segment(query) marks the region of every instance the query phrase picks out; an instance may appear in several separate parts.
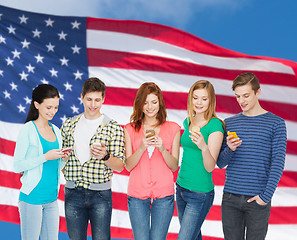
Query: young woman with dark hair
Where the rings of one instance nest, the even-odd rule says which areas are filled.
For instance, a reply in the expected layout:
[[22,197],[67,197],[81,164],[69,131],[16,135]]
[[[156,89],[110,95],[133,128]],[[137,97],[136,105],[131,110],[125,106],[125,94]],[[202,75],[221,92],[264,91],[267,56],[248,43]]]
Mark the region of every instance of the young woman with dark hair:
[[127,159],[126,164],[126,168],[130,173],[128,188],[128,209],[134,237],[137,240],[165,240],[174,209],[174,186],[173,171],[176,171],[178,167],[180,135],[180,126],[174,122],[166,121],[166,109],[161,90],[155,83],[144,83],[140,87],[135,97],[133,111],[129,122],[125,127],[125,139],[126,155]]
[[34,89],[32,95],[32,100],[25,124],[20,131],[16,144],[14,155],[14,171],[21,174],[21,180],[22,184],[19,197],[19,209],[21,225],[21,235],[23,240],[38,240],[40,236],[40,240],[57,240],[59,227],[59,214],[57,198],[58,196],[60,172],[64,165],[64,161],[68,159],[69,153],[66,153],[61,150],[62,142],[61,134],[59,128],[49,122],[54,116],[58,110],[59,102],[59,92],[54,86],[46,84],[41,84]]

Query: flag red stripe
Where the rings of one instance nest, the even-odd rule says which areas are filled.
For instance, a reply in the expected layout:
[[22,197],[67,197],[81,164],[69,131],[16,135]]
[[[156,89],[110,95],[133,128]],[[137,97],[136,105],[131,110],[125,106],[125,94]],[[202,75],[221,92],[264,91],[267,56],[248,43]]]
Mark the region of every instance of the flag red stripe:
[[100,19],[88,17],[87,20],[87,29],[107,31],[117,32],[121,33],[125,33],[149,38],[175,45],[188,50],[205,54],[218,56],[229,57],[243,57],[256,58],[245,54],[226,49],[206,41],[198,37],[191,34],[172,27],[165,26],[158,24],[143,22],[142,21],[126,20],[127,21],[120,20]]
[[0,170],[0,186],[10,188],[19,189],[21,188],[21,184],[20,179],[21,175],[17,173],[7,171],[3,170]]
[[15,145],[16,143],[12,141],[7,140],[2,138],[0,138],[0,152],[1,154],[5,154],[11,156],[15,155],[14,154]]
[[[127,239],[134,239],[133,236],[133,234],[132,229],[120,228],[115,227],[111,227],[111,232],[112,236],[111,236],[112,238]],[[171,235],[171,239],[177,239],[177,235],[176,237],[172,237]]]
[[8,155],[13,156],[14,152],[15,146],[16,143],[14,141],[10,141],[6,139],[0,138],[0,153],[2,153]]
[[7,205],[0,205],[0,221],[3,221],[13,223],[19,224],[20,222],[18,208],[13,206]]
[[[89,67],[103,67],[112,68],[129,69],[146,71],[171,73],[214,78],[230,80],[230,85],[236,76],[247,71],[239,70],[230,70],[210,67],[191,63],[179,60],[171,59],[170,58],[154,56],[136,53],[123,52],[100,49],[87,48]],[[267,84],[283,86],[290,86],[297,87],[296,78],[294,75],[284,73],[280,73],[256,71],[252,70],[261,81],[261,84]]]
[[287,149],[286,153],[289,154],[297,155],[297,143],[296,141],[292,141],[288,140],[287,143]]
[[269,224],[297,224],[297,207],[272,207],[271,210],[271,212],[269,220]]

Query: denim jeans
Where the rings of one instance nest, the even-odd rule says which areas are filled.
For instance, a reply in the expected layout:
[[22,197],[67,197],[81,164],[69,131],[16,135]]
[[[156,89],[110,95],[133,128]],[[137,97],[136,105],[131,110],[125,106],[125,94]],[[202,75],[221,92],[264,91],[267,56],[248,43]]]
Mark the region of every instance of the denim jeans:
[[178,240],[202,240],[201,228],[204,221],[213,203],[214,197],[214,190],[207,193],[201,192],[194,192],[179,186],[180,185],[176,184],[176,199],[178,216],[180,224],[180,230],[178,236]]
[[236,195],[234,194],[224,192],[222,202],[222,216],[223,230],[225,239],[230,240],[264,240],[268,229],[268,222],[270,214],[271,206],[271,201],[264,206],[257,204],[256,200],[248,204],[247,200],[253,196]]
[[134,237],[135,240],[166,240],[167,233],[174,210],[174,194],[163,198],[156,198],[152,203],[150,198],[144,200],[128,196],[128,208],[130,220]]
[[39,240],[39,236],[41,240],[58,240],[59,224],[59,214],[58,205],[57,201],[40,205],[34,205],[21,201],[19,201],[18,205],[19,209],[21,225],[21,232],[22,240]]
[[87,240],[87,230],[89,219],[91,224],[92,240],[110,240],[110,230],[112,207],[112,196],[111,189],[105,190],[90,190],[80,187],[71,189],[65,187],[65,213],[67,230],[70,240]]

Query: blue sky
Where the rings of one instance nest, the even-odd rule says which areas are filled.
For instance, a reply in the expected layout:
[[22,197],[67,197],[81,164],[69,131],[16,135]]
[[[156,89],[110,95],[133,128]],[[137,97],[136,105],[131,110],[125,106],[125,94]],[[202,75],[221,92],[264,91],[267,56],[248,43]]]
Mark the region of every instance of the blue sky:
[[36,0],[0,0],[0,4],[6,6],[36,12],[61,15],[88,16],[104,18],[121,19],[131,19],[157,23],[177,28],[193,34],[203,39],[215,44],[232,50],[251,55],[272,57],[288,59],[297,62],[297,0],[182,0],[70,0],[52,0],[48,1]]

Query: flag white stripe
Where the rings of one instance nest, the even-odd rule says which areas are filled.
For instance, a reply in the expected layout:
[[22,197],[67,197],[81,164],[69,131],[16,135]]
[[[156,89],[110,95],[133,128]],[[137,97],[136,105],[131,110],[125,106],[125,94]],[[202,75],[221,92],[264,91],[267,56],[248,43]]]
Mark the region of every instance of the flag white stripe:
[[[199,80],[209,80],[213,85],[217,95],[230,96],[234,97],[234,93],[231,88],[232,84],[232,81],[223,79],[213,78],[201,76],[194,76],[185,74],[181,74],[161,72],[154,72],[139,70],[132,70],[101,67],[89,67],[89,73],[90,77],[96,76],[105,80],[106,85],[109,87],[118,87],[120,82],[122,88],[129,88],[138,89],[143,82],[154,82],[160,87],[162,91],[177,92],[187,93],[192,85]],[[272,84],[261,84],[262,91],[259,99],[273,102],[293,104],[297,104],[297,88],[291,87],[271,85]]]
[[135,35],[123,33],[87,29],[87,48],[101,49],[126,52],[142,54],[168,58],[187,62],[206,66],[224,69],[230,69],[256,71],[261,71],[287,73],[294,75],[292,68],[281,63],[265,60],[257,60],[245,58],[241,58],[221,57],[204,54],[191,51],[171,44],[153,39]]

